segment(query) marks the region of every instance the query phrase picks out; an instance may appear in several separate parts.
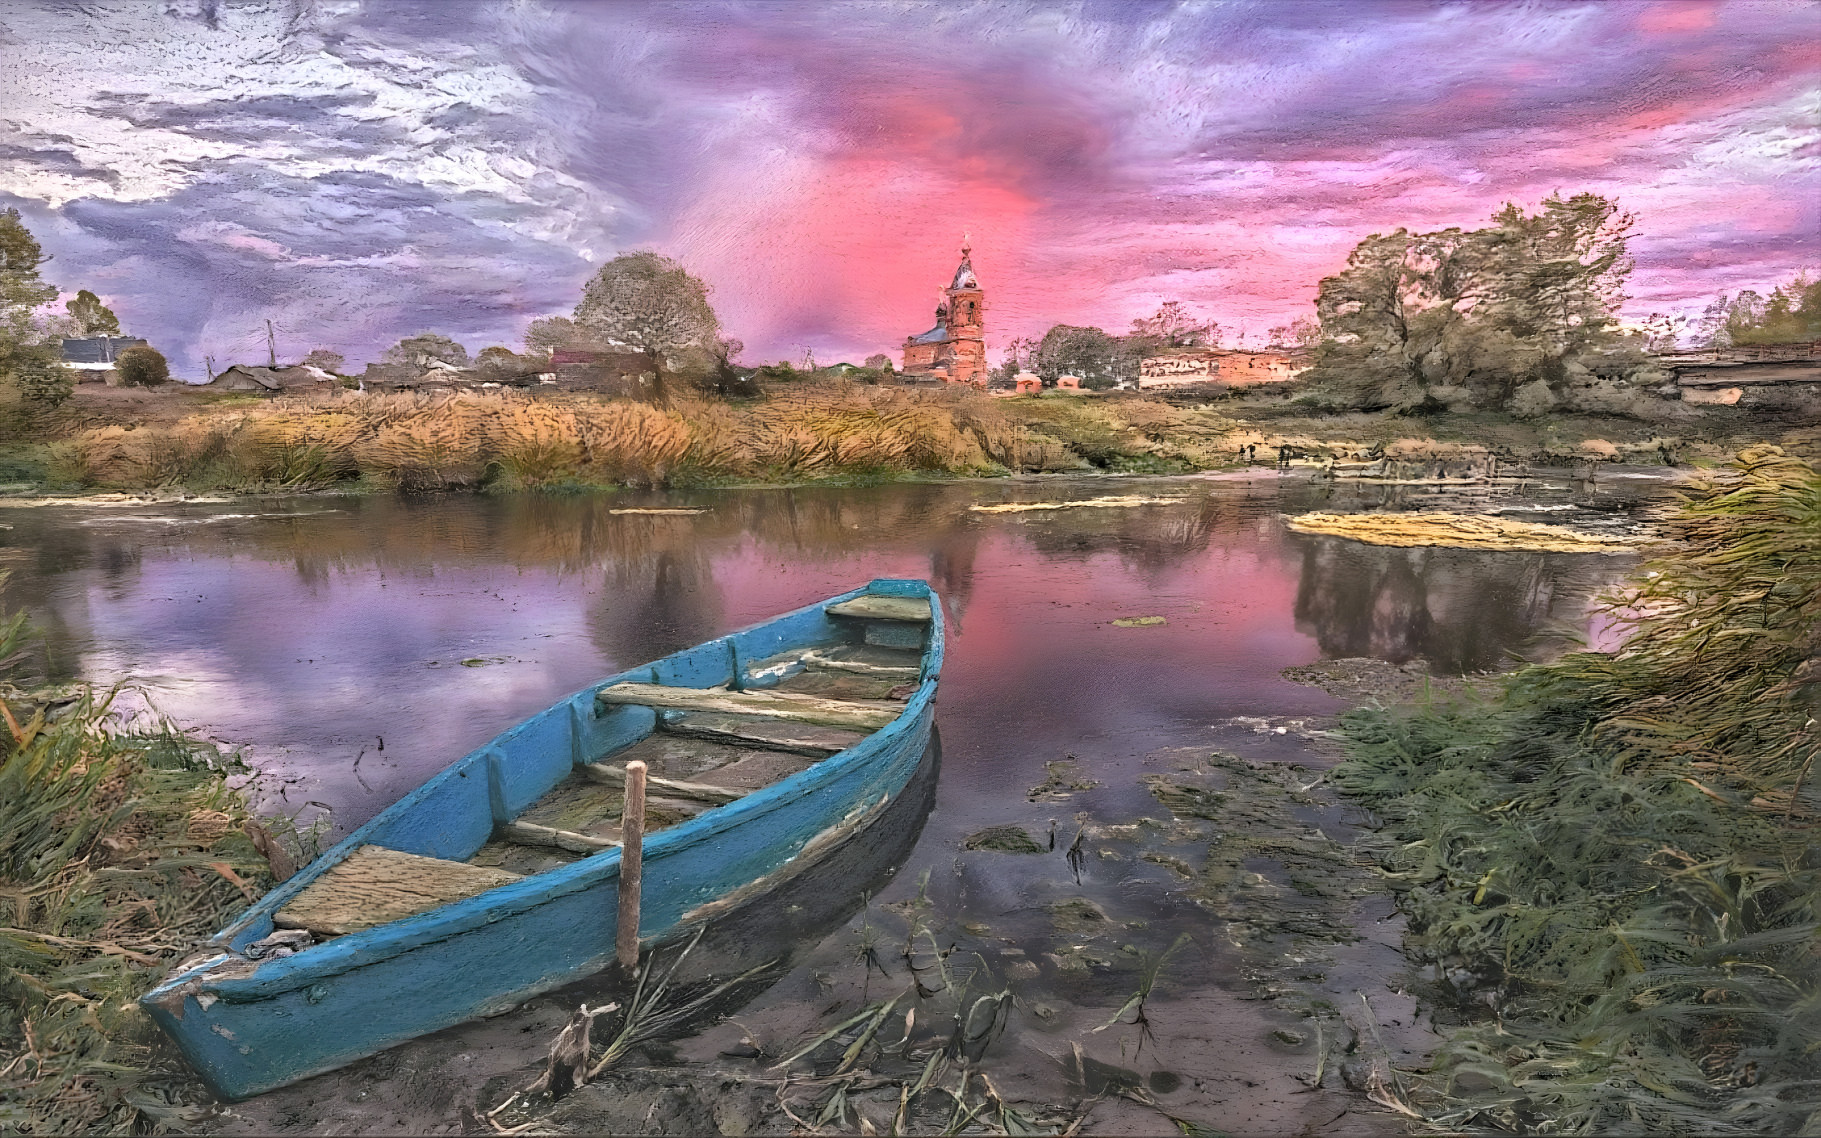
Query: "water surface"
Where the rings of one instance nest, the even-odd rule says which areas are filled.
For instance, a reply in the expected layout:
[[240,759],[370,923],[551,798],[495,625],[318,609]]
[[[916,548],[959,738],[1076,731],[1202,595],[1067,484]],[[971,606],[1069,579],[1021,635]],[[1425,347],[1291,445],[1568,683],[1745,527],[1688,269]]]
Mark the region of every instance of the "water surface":
[[[1323,764],[1297,725],[1339,710],[1336,699],[1281,678],[1281,669],[1333,657],[1372,656],[1453,673],[1499,668],[1601,629],[1588,604],[1631,563],[1627,557],[1396,549],[1287,532],[1282,517],[1308,510],[1445,507],[1624,531],[1667,487],[1645,478],[1446,491],[1261,477],[1137,478],[1052,477],[984,482],[574,498],[295,499],[225,505],[7,510],[3,549],[11,603],[28,608],[46,633],[41,666],[53,676],[137,681],[164,714],[249,756],[270,808],[327,814],[335,834],[351,830],[442,766],[528,715],[608,674],[881,576],[928,577],[947,606],[951,636],[938,704],[943,759],[933,807],[894,889],[930,870],[930,892],[955,920],[991,926],[1035,960],[1055,937],[1029,914],[1054,897],[1085,895],[1127,924],[1139,949],[1159,950],[1179,928],[1200,934],[1205,950],[1180,969],[1176,1000],[1226,986],[1219,1017],[1182,1016],[1174,1042],[1161,1031],[1153,1061],[1176,1069],[1203,1115],[1241,1091],[1194,1073],[1208,1048],[1246,1047],[1222,1035],[1263,1030],[1231,1009],[1245,982],[1212,935],[1219,923],[1185,903],[1169,872],[1118,853],[1091,859],[1078,885],[1061,858],[963,852],[961,839],[984,825],[1013,822],[1040,834],[1057,817],[1066,835],[1077,813],[1107,822],[1163,813],[1138,776],[1167,768],[1174,748],[1228,748],[1252,758]],[[1078,501],[1112,493],[1180,498],[1161,505],[981,514],[972,504]],[[1050,762],[1070,756],[1099,786],[1062,802],[1028,799]],[[1066,1005],[1119,1004],[1120,994],[1046,974],[1037,984]],[[1359,971],[1393,966],[1389,952],[1332,969],[1343,982],[1383,987]],[[1033,1027],[1033,1056],[1055,1050],[1035,1036],[1084,1027],[1089,1019],[1067,1014]],[[706,507],[695,516],[614,513],[632,507]],[[1245,1117],[1283,1123],[1287,1115],[1261,1098]],[[1164,622],[1123,628],[1115,620],[1159,616]]]

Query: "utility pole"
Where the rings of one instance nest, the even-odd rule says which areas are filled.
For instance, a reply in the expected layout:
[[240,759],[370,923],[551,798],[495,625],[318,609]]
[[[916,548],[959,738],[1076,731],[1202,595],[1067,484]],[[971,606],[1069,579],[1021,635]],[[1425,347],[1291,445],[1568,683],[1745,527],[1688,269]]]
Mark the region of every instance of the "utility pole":
[[275,339],[271,320],[267,319],[266,324],[268,339],[269,366],[273,368],[277,368],[275,352]]

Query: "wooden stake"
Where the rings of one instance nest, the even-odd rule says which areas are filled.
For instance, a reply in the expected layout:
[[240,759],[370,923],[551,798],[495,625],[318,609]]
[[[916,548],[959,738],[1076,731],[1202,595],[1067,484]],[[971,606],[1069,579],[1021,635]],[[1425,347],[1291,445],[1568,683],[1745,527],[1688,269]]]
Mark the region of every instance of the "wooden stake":
[[629,973],[638,965],[642,866],[642,839],[644,827],[647,764],[636,760],[626,764],[624,806],[621,820],[622,852],[618,891],[618,921],[616,941],[617,958],[622,968]]

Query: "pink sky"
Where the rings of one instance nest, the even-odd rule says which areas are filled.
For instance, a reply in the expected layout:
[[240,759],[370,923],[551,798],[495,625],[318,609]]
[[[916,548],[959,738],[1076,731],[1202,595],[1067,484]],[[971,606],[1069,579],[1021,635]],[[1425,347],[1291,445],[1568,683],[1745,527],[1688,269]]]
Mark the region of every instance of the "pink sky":
[[[1512,3],[892,3],[450,3],[321,8],[30,4],[0,10],[14,53],[0,205],[17,204],[55,257],[53,281],[102,293],[134,331],[160,342],[185,367],[262,355],[264,320],[275,320],[284,354],[324,343],[364,360],[404,334],[436,328],[469,345],[516,344],[532,317],[569,311],[589,274],[618,251],[657,247],[708,281],[728,331],[748,345],[747,360],[864,358],[924,329],[968,231],[989,303],[989,348],[1065,321],[1117,330],[1171,298],[1252,337],[1309,311],[1317,284],[1370,232],[1480,225],[1506,200],[1532,207],[1551,191],[1604,193],[1637,215],[1630,316],[1698,309],[1717,293],[1769,286],[1821,261],[1821,8],[1780,0]],[[95,66],[65,67],[72,50]]]

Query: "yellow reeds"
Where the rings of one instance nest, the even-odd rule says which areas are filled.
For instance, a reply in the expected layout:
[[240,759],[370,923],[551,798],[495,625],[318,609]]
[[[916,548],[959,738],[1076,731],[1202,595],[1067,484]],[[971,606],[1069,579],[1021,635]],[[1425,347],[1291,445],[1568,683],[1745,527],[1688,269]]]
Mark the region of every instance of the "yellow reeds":
[[573,417],[588,468],[600,479],[611,482],[651,485],[666,483],[691,447],[690,425],[681,418],[644,403],[623,400],[577,405]]
[[65,475],[91,486],[141,488],[180,483],[193,487],[310,488],[358,477],[408,490],[460,489],[498,480],[509,486],[535,487],[567,482],[664,486],[679,479],[817,478],[860,473],[1055,471],[1134,463],[1200,469],[1224,461],[1231,423],[1207,411],[1175,408],[1155,401],[1033,400],[1013,409],[972,389],[921,390],[848,384],[782,391],[766,399],[736,403],[684,395],[664,405],[579,394],[473,392],[450,395],[344,395],[329,399],[280,399],[263,405],[203,412],[169,426],[111,427],[85,432],[65,446],[58,462]]

